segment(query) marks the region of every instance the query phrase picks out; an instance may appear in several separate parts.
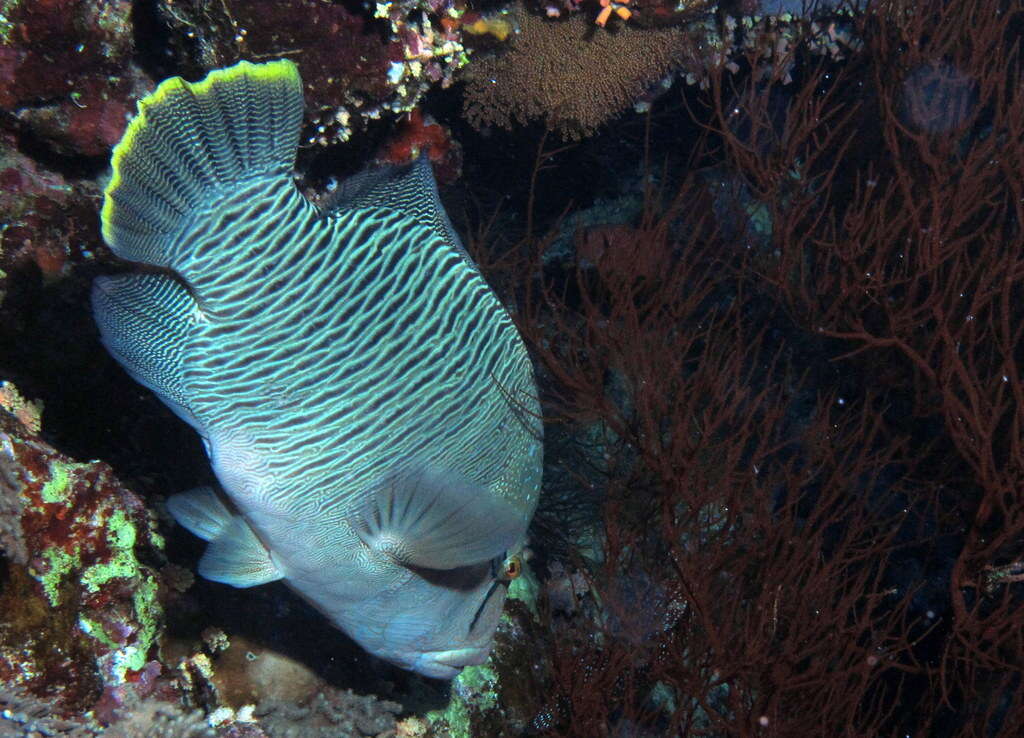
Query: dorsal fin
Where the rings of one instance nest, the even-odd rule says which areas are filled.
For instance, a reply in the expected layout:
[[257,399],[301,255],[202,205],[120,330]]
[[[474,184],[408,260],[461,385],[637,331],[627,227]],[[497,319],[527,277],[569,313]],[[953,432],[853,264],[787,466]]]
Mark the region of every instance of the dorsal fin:
[[343,181],[322,206],[327,218],[352,210],[372,208],[384,208],[398,211],[429,228],[445,242],[461,254],[468,264],[475,266],[454,229],[441,202],[429,158],[424,154],[410,164],[385,166],[367,169]]
[[195,301],[185,287],[168,275],[147,273],[96,277],[92,289],[92,307],[102,341],[110,353],[137,381],[155,391],[174,412],[204,435],[205,431],[191,412],[182,383],[183,375],[184,345],[187,338],[191,319],[196,307]]
[[139,103],[138,115],[133,119],[112,155],[113,176],[104,193],[102,235],[115,253],[123,258],[173,268],[177,250],[189,248],[174,237],[188,224],[193,213],[216,202],[218,191],[245,180],[271,176],[289,176],[296,156],[304,107],[301,82],[295,65],[286,59],[262,64],[239,63],[231,67],[213,71],[202,81],[192,84],[178,77],[167,79]]
[[[242,182],[271,180],[291,186],[290,175],[297,148],[303,110],[301,82],[293,62],[283,61],[255,65],[245,62],[212,73],[195,85],[176,77],[165,81],[139,103],[139,112],[112,153],[113,178],[105,189],[102,216],[102,235],[115,253],[122,258],[177,270],[194,246],[180,234],[205,210],[218,203],[221,193],[239,189]],[[171,274],[138,273],[96,279],[92,293],[93,313],[108,351],[139,381],[157,392],[168,406],[205,436],[206,432],[191,410],[183,386],[185,349],[198,313],[193,292]]]

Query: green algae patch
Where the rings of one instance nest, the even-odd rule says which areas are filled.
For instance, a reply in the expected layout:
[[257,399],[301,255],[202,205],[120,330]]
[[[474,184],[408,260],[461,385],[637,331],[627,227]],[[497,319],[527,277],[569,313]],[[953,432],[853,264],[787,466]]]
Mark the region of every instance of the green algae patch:
[[110,544],[112,555],[106,560],[88,567],[81,575],[81,581],[90,593],[98,591],[100,587],[115,578],[131,579],[140,576],[140,567],[133,551],[137,534],[135,526],[127,517],[123,511],[116,510],[110,516],[106,524],[108,540]]
[[4,448],[6,471],[18,493],[11,517],[15,526],[8,536],[16,544],[17,556],[0,563],[0,574],[21,587],[8,597],[0,587],[0,679],[12,680],[29,693],[53,701],[56,713],[89,711],[104,690],[120,688],[134,679],[133,673],[145,670],[162,632],[164,612],[160,601],[160,579],[146,562],[163,562],[163,539],[155,533],[155,518],[138,496],[121,484],[108,465],[101,462],[79,463],[66,457],[0,413],[0,448]]
[[[149,652],[157,639],[162,618],[163,610],[157,598],[158,592],[158,585],[154,577],[148,575],[134,587],[132,598],[132,618],[128,619],[134,629],[133,642],[129,643],[119,642],[100,621],[89,618],[83,615],[79,617],[78,624],[83,633],[99,642],[108,652],[104,657],[117,680],[123,681],[128,671],[140,671],[145,667]],[[124,628],[124,621],[119,621],[118,626]]]
[[11,18],[12,13],[22,1],[20,0],[0,0],[0,43],[4,44],[8,43],[15,26],[14,22]]
[[508,600],[516,600],[522,602],[530,611],[535,618],[539,616],[537,602],[540,591],[540,582],[525,561],[522,562],[520,575],[510,583],[507,596]]
[[89,593],[98,593],[116,580],[123,580],[131,589],[131,616],[121,622],[122,627],[127,625],[134,633],[133,644],[119,643],[112,639],[100,623],[83,617],[78,620],[83,631],[114,651],[110,656],[111,666],[120,681],[127,670],[140,671],[147,663],[147,656],[158,636],[163,610],[158,600],[158,585],[154,576],[137,561],[134,549],[139,534],[136,525],[123,510],[114,510],[106,522],[105,527],[111,554],[108,559],[87,567],[81,575],[81,583]]
[[39,581],[48,600],[53,607],[57,607],[61,601],[60,590],[63,579],[69,574],[78,569],[81,563],[80,552],[77,548],[70,554],[60,548],[51,548],[42,552],[42,558],[46,565],[41,572],[32,571],[33,576]]
[[479,733],[474,730],[477,716],[499,708],[498,676],[489,659],[484,665],[467,667],[452,681],[450,701],[445,709],[429,712],[426,716],[435,735],[444,735],[453,738],[473,738]]
[[114,546],[121,551],[131,551],[135,544],[136,540],[136,530],[134,525],[123,511],[119,510],[115,510],[110,517],[107,527],[110,532],[109,538]]
[[136,671],[144,668],[147,654],[158,638],[164,612],[158,598],[159,586],[154,576],[147,576],[144,580],[135,590],[133,594],[133,607],[136,621],[139,627],[136,637],[136,641],[138,650],[135,658],[130,661],[129,668]]
[[473,697],[474,704],[481,709],[489,709],[496,706],[498,702],[496,687],[498,683],[498,675],[490,665],[486,663],[479,666],[467,667],[458,678],[460,687]]
[[70,478],[67,466],[63,464],[55,464],[51,469],[52,473],[50,479],[44,484],[40,490],[40,499],[45,503],[51,504],[56,503],[67,503],[68,499],[68,487]]
[[516,734],[526,729],[540,692],[533,667],[537,642],[541,640],[536,632],[539,620],[537,598],[540,587],[536,576],[524,565],[520,576],[510,583],[508,595],[495,638],[495,646],[488,660],[483,665],[467,667],[452,681],[448,704],[444,709],[430,712],[425,716],[430,726],[430,735],[457,738],[472,738],[483,735]]
[[84,616],[79,616],[79,626],[86,635],[97,640],[109,649],[116,649],[120,646],[114,639],[109,636],[101,624]]

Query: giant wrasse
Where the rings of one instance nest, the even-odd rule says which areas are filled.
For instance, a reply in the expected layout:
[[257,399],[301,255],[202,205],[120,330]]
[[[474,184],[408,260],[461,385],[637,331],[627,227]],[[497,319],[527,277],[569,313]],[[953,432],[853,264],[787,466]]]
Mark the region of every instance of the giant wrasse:
[[118,257],[150,266],[127,274],[96,279],[92,305],[104,344],[119,362],[200,434],[225,498],[208,487],[172,496],[167,505],[179,523],[209,542],[198,571],[207,578],[241,588],[283,579],[369,652],[424,675],[447,678],[487,657],[506,592],[506,564],[521,546],[537,502],[541,467],[540,427],[532,365],[509,316],[463,249],[441,205],[428,162],[366,172],[345,183],[331,208],[319,209],[303,198],[291,178],[303,116],[302,84],[292,62],[280,61],[219,69],[197,84],[169,78],[144,100],[113,155],[113,174],[102,209],[102,235]]

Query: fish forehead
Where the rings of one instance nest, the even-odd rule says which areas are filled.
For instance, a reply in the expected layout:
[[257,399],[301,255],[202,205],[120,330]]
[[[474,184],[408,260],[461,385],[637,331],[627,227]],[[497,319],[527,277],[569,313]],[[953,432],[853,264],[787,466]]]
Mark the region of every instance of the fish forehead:
[[262,216],[276,226],[248,229],[225,245],[222,225],[236,222],[224,206],[195,237],[196,247],[186,276],[196,287],[203,313],[190,343],[186,385],[195,411],[217,441],[217,428],[244,429],[266,464],[261,473],[279,480],[302,479],[305,488],[277,494],[284,505],[312,507],[335,495],[337,488],[362,489],[397,464],[428,457],[482,481],[498,478],[515,448],[516,434],[498,431],[510,423],[507,389],[528,394],[532,375],[525,352],[508,315],[476,271],[456,251],[423,226],[395,211],[364,209],[324,220],[312,209],[271,192]]

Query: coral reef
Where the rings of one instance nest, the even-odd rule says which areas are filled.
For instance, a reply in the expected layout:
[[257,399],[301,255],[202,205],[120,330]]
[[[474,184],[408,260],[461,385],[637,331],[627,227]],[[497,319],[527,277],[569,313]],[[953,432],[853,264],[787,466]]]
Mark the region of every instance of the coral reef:
[[291,700],[267,700],[259,704],[255,711],[261,726],[270,738],[332,738],[346,736],[357,738],[394,735],[397,724],[395,716],[402,710],[401,705],[388,701],[381,701],[372,696],[358,695],[349,690],[330,690],[318,692],[307,704],[297,704]]
[[[527,6],[415,0],[367,4],[340,0],[5,0],[0,12],[0,736],[220,738],[498,736],[881,735],[1016,736],[1024,719],[1024,562],[1021,484],[1024,148],[1020,9],[1000,0],[852,3],[542,0]],[[484,226],[456,224],[488,280],[498,285],[537,361],[545,417],[545,492],[531,538],[532,559],[509,600],[489,661],[444,684],[410,677],[365,656],[280,587],[229,590],[192,577],[199,551],[164,515],[162,496],[202,482],[203,449],[177,453],[192,436],[112,368],[88,328],[88,283],[96,272],[117,268],[99,238],[96,215],[107,156],[152,78],[284,55],[300,64],[310,101],[299,173],[307,190],[372,160],[399,163],[428,152],[454,219],[500,202]],[[572,141],[564,147],[536,141],[541,125]],[[644,133],[620,114],[647,110]]]
[[230,725],[219,729],[212,726],[200,711],[184,709],[177,701],[168,701],[152,697],[143,700],[132,699],[131,709],[123,719],[112,725],[104,727],[83,715],[65,719],[54,714],[54,705],[50,702],[14,691],[0,689],[0,735],[21,738],[35,738],[39,736],[73,738],[138,738],[142,736],[149,738],[267,738],[253,725]]
[[162,617],[158,574],[138,558],[159,561],[162,539],[156,534],[154,520],[140,499],[119,483],[105,464],[78,464],[52,449],[5,411],[0,411],[0,493],[4,500],[3,542],[6,561],[0,623],[0,674],[6,683],[54,701],[56,711],[66,715],[91,709],[103,699],[119,700],[115,693],[127,684],[151,682],[160,665],[151,661]]
[[598,30],[584,13],[570,13],[566,19],[550,20],[563,14],[555,7],[548,7],[547,20],[518,5],[515,16],[519,31],[507,50],[474,60],[461,76],[466,80],[464,115],[476,127],[492,125],[507,129],[538,120],[570,140],[590,136],[600,126],[634,105],[641,112],[669,88],[678,74],[688,83],[706,87],[710,72],[723,66],[735,74],[746,63],[761,76],[788,79],[799,47],[837,60],[858,43],[852,34],[848,16],[819,25],[814,14],[724,15],[720,21],[714,17],[712,4],[695,2],[671,6],[642,0],[628,5],[603,1],[597,24],[603,27],[614,14],[618,16],[615,29]]
[[614,33],[593,33],[593,23],[580,13],[554,23],[520,9],[518,18],[521,31],[506,52],[476,61],[465,71],[466,95],[464,112],[468,120],[477,127],[493,125],[508,129],[513,125],[539,120],[570,138],[579,138],[594,132],[600,125],[632,105],[638,98],[667,74],[680,66],[691,44],[687,33],[677,28],[642,30],[627,26]]
[[388,113],[400,113],[412,110],[429,87],[435,84],[448,85],[454,72],[467,61],[456,19],[462,14],[449,3],[414,0],[377,3],[372,18],[343,5],[319,0],[298,0],[286,4],[272,0],[190,0],[186,2],[158,2],[159,18],[171,30],[172,42],[181,67],[191,76],[199,76],[213,68],[225,66],[244,58],[255,61],[284,56],[298,63],[305,86],[309,125],[307,133],[309,142],[323,145],[348,140],[353,131]]
[[133,108],[134,89],[140,78],[129,62],[133,49],[130,15],[132,3],[127,0],[14,0],[0,5],[0,110],[17,121],[18,126],[63,155],[103,156],[118,141]]
[[[569,265],[545,259],[554,234],[510,249],[515,275],[534,268],[537,280],[520,291],[520,320],[546,378],[545,413],[576,453],[552,444],[547,481],[567,478],[601,501],[584,535],[574,531],[562,561],[549,550],[543,606],[551,651],[550,706],[538,712],[537,729],[548,735],[760,735],[876,734],[1014,735],[1024,719],[1022,641],[1022,423],[1022,183],[1021,15],[998,4],[953,3],[933,7],[894,3],[855,21],[851,63],[781,42],[756,58],[710,66],[703,84],[687,89],[688,114],[700,129],[685,156],[659,152],[669,163],[645,177],[643,212],[597,229],[583,217],[561,221],[581,228]],[[565,149],[538,149],[540,179],[548,174]]]
[[[153,513],[101,463],[77,463],[53,450],[26,426],[38,426],[39,416],[8,382],[0,387],[0,616],[0,706],[0,735],[9,724],[27,734],[138,736],[219,736],[223,738],[276,738],[280,736],[376,736],[393,731],[401,705],[329,686],[303,665],[257,644],[210,630],[206,646],[215,656],[195,652],[175,661],[157,648],[162,631],[164,602],[175,602],[179,577],[173,567],[163,565],[163,544]],[[205,714],[183,708],[189,702],[206,707]]]
[[99,188],[91,182],[82,182],[74,186],[62,175],[46,169],[17,149],[12,134],[0,132],[0,210],[3,214],[3,221],[0,225],[0,303],[2,303],[7,283],[13,279],[32,279],[32,270],[49,281],[64,276],[72,265],[90,260],[97,249],[105,250],[99,243],[99,230],[95,215],[99,200]]
[[546,674],[540,654],[543,640],[536,608],[538,583],[528,567],[524,566],[522,572],[510,588],[506,608],[497,631],[494,651],[483,665],[466,668],[452,683],[449,698],[444,708],[427,713],[426,717],[433,734],[461,738],[523,734],[532,719],[544,688]]
[[395,134],[386,141],[377,157],[377,161],[384,164],[403,164],[415,160],[422,152],[428,156],[433,166],[435,176],[440,184],[449,184],[458,179],[461,174],[462,160],[462,150],[458,143],[453,139],[449,130],[430,118],[425,118],[421,110],[417,108],[411,111],[397,127]]
[[[0,381],[0,408],[9,414],[30,434],[37,435],[41,429],[41,423],[42,403],[26,400],[12,383],[5,381]],[[17,560],[24,560],[24,556],[16,555],[11,557]],[[9,500],[8,504],[14,505],[14,500]],[[24,548],[19,546],[19,551]]]

